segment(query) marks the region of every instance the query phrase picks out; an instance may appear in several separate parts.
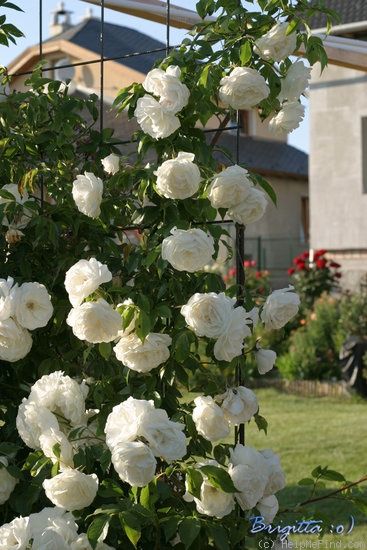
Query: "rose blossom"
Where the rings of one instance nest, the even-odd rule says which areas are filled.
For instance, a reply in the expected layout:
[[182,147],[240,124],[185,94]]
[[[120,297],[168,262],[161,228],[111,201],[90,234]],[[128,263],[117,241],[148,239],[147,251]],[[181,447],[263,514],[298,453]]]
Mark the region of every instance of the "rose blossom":
[[80,305],[84,299],[94,292],[101,284],[106,283],[112,280],[112,274],[106,265],[101,263],[93,257],[88,260],[80,260],[68,269],[65,275],[65,288],[69,295],[69,300],[74,307]]
[[182,423],[171,421],[164,409],[158,409],[154,408],[150,415],[146,414],[141,423],[139,431],[140,435],[146,440],[154,456],[163,458],[167,462],[174,460],[181,460],[186,453],[187,447],[185,434],[183,432],[185,426]]
[[0,550],[25,550],[28,546],[30,538],[29,522],[29,518],[17,517],[9,523],[4,524],[0,528]]
[[225,169],[214,177],[210,186],[208,196],[212,206],[217,209],[220,208],[228,208],[233,207],[244,201],[248,195],[253,184],[248,176],[248,171],[236,164]]
[[[233,494],[225,492],[212,486],[208,480],[207,476],[203,475],[203,482],[200,489],[200,498],[194,497],[189,493],[187,491],[183,498],[186,502],[194,501],[198,512],[204,515],[220,519],[232,512],[235,503]],[[198,467],[206,465],[211,465],[219,467],[219,463],[214,460],[209,460],[204,463],[199,464]]]
[[245,225],[256,222],[263,217],[268,203],[266,196],[263,191],[254,187],[251,187],[249,193],[244,201],[233,207],[228,210],[228,216],[238,223]]
[[264,491],[264,496],[269,496],[279,491],[285,487],[286,483],[285,475],[282,469],[279,456],[270,449],[265,449],[259,452],[265,459],[268,467],[269,473],[268,481]]
[[[21,214],[16,214],[15,218],[10,221],[6,215],[2,219],[2,225],[6,226],[14,230],[19,230],[24,228],[27,226],[31,219],[32,212],[25,207]],[[23,190],[21,195],[17,184],[7,184],[3,186],[0,189],[6,191],[13,196],[16,204],[22,205],[30,199],[26,190]],[[13,201],[9,198],[5,198],[0,196],[0,205],[10,203]]]
[[217,360],[222,361],[232,361],[233,357],[241,356],[244,344],[244,338],[248,337],[252,334],[248,324],[250,320],[247,313],[243,307],[240,306],[233,309],[231,316],[230,322],[224,333],[219,336],[214,346],[214,354]]
[[264,323],[267,329],[280,329],[298,313],[300,302],[299,295],[293,292],[294,288],[291,284],[288,288],[279,289],[272,292],[267,298],[261,313],[261,319]]
[[105,300],[100,299],[95,302],[86,302],[74,308],[70,311],[66,321],[68,325],[72,327],[74,335],[81,340],[85,340],[90,343],[110,342],[116,339],[121,328],[121,318],[118,312],[113,309]]
[[257,70],[247,67],[235,67],[228,76],[223,77],[220,82],[219,96],[220,100],[225,106],[229,106],[237,110],[246,110],[255,106],[268,96],[270,92],[269,88],[263,76]]
[[298,128],[304,117],[305,112],[305,108],[302,104],[297,101],[291,102],[285,102],[282,107],[282,109],[269,120],[269,127],[270,131],[277,135],[282,135],[284,132],[289,133]]
[[192,414],[192,418],[199,434],[210,441],[217,441],[228,436],[230,432],[228,421],[225,418],[223,411],[215,402],[211,396],[200,396],[194,399],[195,406]]
[[163,162],[154,173],[157,176],[156,187],[159,194],[167,198],[174,199],[185,199],[195,194],[199,189],[201,178],[200,172],[198,167],[194,162],[195,155],[191,153],[179,152],[176,158],[170,159]]
[[235,300],[228,297],[223,293],[196,293],[190,298],[186,305],[181,307],[181,313],[184,317],[187,325],[198,336],[205,336],[209,338],[217,338],[226,331],[231,322]]
[[8,500],[18,481],[17,479],[10,474],[7,470],[8,462],[5,457],[0,457],[0,505],[4,504]]
[[51,301],[51,299],[45,286],[37,282],[25,282],[16,291],[14,299],[14,307],[16,320],[24,328],[31,330],[46,326],[53,314],[53,307]]
[[136,486],[141,487],[146,485],[154,478],[156,467],[156,460],[152,452],[148,446],[142,442],[125,442],[117,444],[112,451],[112,463],[121,480],[128,483],[132,486]]
[[111,153],[111,154],[101,160],[103,167],[105,172],[111,175],[115,175],[119,170],[120,157],[117,155],[113,153]]
[[85,413],[85,400],[88,393],[88,388],[84,381],[80,384],[75,380],[61,371],[56,371],[50,374],[42,376],[31,388],[29,400],[39,404],[45,407],[52,412],[64,417],[74,426],[82,424]]
[[72,542],[78,535],[77,531],[78,527],[72,514],[64,509],[56,507],[45,507],[40,512],[29,515],[29,522],[31,537],[34,540],[32,548],[43,550],[56,548],[58,550],[69,550]]
[[156,68],[150,71],[143,82],[143,88],[148,92],[160,98],[159,103],[169,112],[175,114],[181,111],[188,103],[190,92],[186,85],[180,81],[181,71],[178,66],[170,66],[164,72],[162,69]]
[[[45,456],[50,459],[54,464],[59,462],[61,470],[74,467],[73,460],[73,450],[72,446],[65,435],[61,431],[51,428],[46,430],[40,435],[39,440],[41,449]],[[57,443],[60,447],[59,456],[56,456],[54,452],[54,447]]]
[[11,276],[6,279],[0,279],[0,321],[6,320],[13,315],[14,311],[14,301],[15,295],[17,291],[18,285],[14,285],[14,280]]
[[84,175],[77,175],[77,176],[73,183],[72,194],[75,203],[79,211],[89,217],[96,218],[100,215],[100,206],[102,201],[103,189],[103,183],[101,179],[90,172],[85,172]]
[[264,497],[258,502],[256,506],[264,520],[265,524],[270,524],[273,520],[277,513],[279,509],[279,504],[277,499],[275,495],[270,495],[265,497]]
[[0,322],[0,360],[11,362],[15,362],[23,358],[28,354],[32,347],[32,338],[29,332],[14,321],[14,320],[10,318]]
[[129,441],[133,441],[140,435],[141,429],[141,425],[154,410],[154,402],[130,397],[118,405],[114,406],[106,421],[105,430],[107,446],[112,449],[119,443]]
[[263,497],[269,474],[267,463],[264,457],[257,451],[250,447],[237,444],[235,448],[230,451],[230,458],[229,473],[235,486],[239,492],[234,495],[243,510],[248,510],[254,507],[261,498]]
[[249,421],[257,412],[259,408],[255,393],[251,390],[243,386],[228,389],[224,394],[216,397],[216,400],[222,401],[221,408],[226,419],[233,425],[238,425],[241,423]]
[[113,349],[117,359],[130,369],[137,372],[146,373],[157,367],[168,359],[170,355],[168,347],[172,342],[171,338],[168,334],[154,333],[149,333],[143,343],[135,333],[131,333],[122,337]]
[[87,475],[77,470],[69,469],[62,472],[50,479],[45,479],[42,484],[47,497],[56,506],[71,511],[80,510],[90,505],[93,501],[97,493],[98,487],[98,479],[95,474]]
[[46,430],[50,429],[59,430],[59,425],[56,416],[41,404],[24,398],[18,409],[16,424],[17,430],[21,438],[27,446],[35,450],[40,449],[40,437]]
[[162,243],[162,259],[168,261],[177,271],[185,271],[192,273],[203,269],[212,259],[214,252],[214,240],[211,235],[198,228],[184,230],[173,228],[171,231],[171,236],[165,238]]
[[255,357],[259,374],[263,375],[270,371],[274,366],[277,356],[276,352],[272,350],[268,350],[260,348],[255,352]]
[[285,77],[281,81],[281,91],[278,97],[279,101],[281,102],[285,100],[292,101],[298,101],[298,100],[307,87],[311,74],[311,67],[306,67],[302,60],[298,60],[290,66]]
[[167,110],[151,96],[146,95],[138,99],[136,108],[134,114],[143,131],[155,139],[166,138],[177,130],[181,125],[179,119],[172,112]]
[[293,32],[288,35],[286,34],[289,24],[288,22],[278,22],[265,34],[255,41],[255,52],[265,60],[271,60],[279,62],[294,53],[297,43],[297,33]]
[[21,240],[24,235],[24,233],[18,229],[13,228],[9,228],[6,232],[5,235],[5,239],[8,244],[12,245],[17,243]]

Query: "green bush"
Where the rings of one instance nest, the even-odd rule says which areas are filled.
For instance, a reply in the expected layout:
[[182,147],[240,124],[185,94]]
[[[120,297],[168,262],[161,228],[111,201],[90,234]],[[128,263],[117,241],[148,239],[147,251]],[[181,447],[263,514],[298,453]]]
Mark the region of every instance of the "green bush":
[[338,323],[337,332],[335,339],[339,349],[346,338],[353,335],[361,338],[362,339],[367,339],[367,292],[362,293],[354,294],[349,293],[344,295],[340,302],[340,306],[339,308],[340,314]]
[[289,379],[317,379],[322,380],[341,377],[338,362],[338,356],[339,348],[336,336],[339,328],[340,301],[326,296],[317,301],[313,310],[305,320],[305,324],[291,334],[289,341],[289,351],[278,358],[277,365],[282,377]]

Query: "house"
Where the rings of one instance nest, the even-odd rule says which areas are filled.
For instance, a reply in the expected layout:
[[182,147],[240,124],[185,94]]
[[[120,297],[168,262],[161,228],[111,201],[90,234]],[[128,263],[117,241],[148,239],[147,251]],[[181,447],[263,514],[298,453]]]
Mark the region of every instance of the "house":
[[[323,248],[328,250],[333,259],[342,265],[343,277],[343,285],[348,288],[357,289],[366,284],[367,262],[367,71],[347,66],[330,64],[321,75],[318,66],[313,70],[310,91],[310,224],[310,242],[312,249]],[[365,67],[367,67],[367,0],[325,0],[325,5],[340,14],[340,21],[331,29],[332,39],[340,43],[344,43],[349,51],[364,52]],[[321,35],[325,30],[326,22],[324,17],[316,16],[312,23],[313,31]]]
[[[278,196],[278,208],[270,203],[266,217],[246,228],[246,256],[250,259],[255,259],[259,268],[272,270],[274,286],[287,284],[287,270],[294,256],[307,247],[309,227],[308,216],[308,159],[307,154],[287,144],[286,136],[274,138],[254,111],[241,112],[240,160],[247,168],[262,175],[270,181]],[[62,5],[53,15],[50,30],[50,37],[43,43],[43,56],[50,68],[45,74],[60,80],[71,79],[75,92],[83,94],[100,93],[100,21],[89,14],[79,24],[73,25],[69,13]],[[114,98],[121,88],[133,82],[141,82],[156,61],[164,56],[165,44],[136,30],[105,22],[104,33],[104,57],[115,59],[104,63],[104,82],[105,126],[114,128],[116,136],[127,141],[136,127],[135,121],[127,121],[126,116],[116,117],[111,107]],[[18,90],[24,89],[27,74],[39,60],[39,45],[28,48],[8,66],[8,73],[13,74],[12,87]],[[233,129],[222,132],[217,145],[235,152],[236,133]],[[228,163],[228,159],[218,153],[218,162]],[[126,57],[130,54],[146,51],[151,53]],[[62,67],[77,63],[75,67]],[[208,127],[213,126],[213,122],[209,120]],[[214,134],[208,134],[209,140]]]

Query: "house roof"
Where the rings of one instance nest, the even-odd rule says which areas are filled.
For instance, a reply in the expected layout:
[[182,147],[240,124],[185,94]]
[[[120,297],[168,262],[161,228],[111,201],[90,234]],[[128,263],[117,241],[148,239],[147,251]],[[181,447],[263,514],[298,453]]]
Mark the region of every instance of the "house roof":
[[[166,47],[163,43],[139,31],[126,27],[106,22],[104,25],[104,56],[108,58],[113,57],[118,57],[145,51],[149,51]],[[100,35],[101,25],[100,20],[94,18],[90,18],[71,28],[62,33],[47,39],[47,43],[56,40],[66,40],[76,45],[80,46],[100,55]],[[116,61],[121,64],[142,73],[147,73],[158,59],[162,59],[165,55],[164,51],[160,51],[121,59]]]
[[[367,21],[367,0],[324,0],[325,7],[333,10],[339,15],[340,19],[334,22],[335,26],[353,23],[357,23],[363,21]],[[311,28],[317,29],[326,27],[326,16],[320,13],[312,17]]]
[[[269,175],[287,177],[304,180],[308,178],[308,155],[304,152],[284,142],[264,139],[246,136],[240,136],[239,159],[240,164],[244,164],[248,168],[264,175]],[[236,135],[223,132],[217,144],[233,153],[235,151]],[[217,159],[224,164],[228,164],[228,158],[222,153],[219,150],[216,154]]]

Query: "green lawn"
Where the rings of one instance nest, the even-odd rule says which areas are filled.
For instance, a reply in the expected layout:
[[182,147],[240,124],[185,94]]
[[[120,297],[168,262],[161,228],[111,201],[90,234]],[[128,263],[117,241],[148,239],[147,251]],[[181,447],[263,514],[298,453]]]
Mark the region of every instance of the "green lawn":
[[[278,495],[282,507],[287,507],[308,497],[309,489],[296,485],[301,478],[309,477],[312,470],[318,465],[327,466],[344,474],[349,481],[357,480],[367,473],[367,402],[355,398],[307,398],[279,393],[275,390],[259,389],[257,393],[261,415],[265,416],[269,423],[268,435],[258,431],[256,426],[252,421],[246,429],[246,443],[259,449],[268,447],[280,454],[282,464],[287,476],[287,487]],[[322,518],[322,513],[327,513],[332,519],[333,525],[348,524],[350,513],[356,516],[356,526],[350,534],[342,540],[343,544],[354,543],[354,548],[367,549],[367,517],[354,509],[352,505],[338,499],[328,500],[322,503],[308,507],[309,517]],[[326,541],[336,542],[341,537],[334,535],[325,537],[322,548],[333,547],[327,545]],[[312,540],[309,535],[301,535],[291,540],[298,541]],[[287,523],[284,516],[282,522]],[[298,516],[294,519],[303,519]]]

